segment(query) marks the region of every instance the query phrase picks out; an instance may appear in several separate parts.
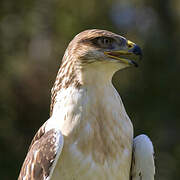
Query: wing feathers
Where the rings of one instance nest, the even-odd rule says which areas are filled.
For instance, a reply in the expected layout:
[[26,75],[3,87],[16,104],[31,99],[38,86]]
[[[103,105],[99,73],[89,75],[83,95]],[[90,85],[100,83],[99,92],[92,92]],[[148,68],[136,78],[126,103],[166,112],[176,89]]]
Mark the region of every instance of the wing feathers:
[[49,179],[54,169],[57,159],[58,159],[62,149],[63,145],[63,137],[60,131],[61,130],[54,129],[48,130],[50,131],[45,132],[45,125],[43,125],[33,139],[33,140],[30,146],[29,150],[22,167],[18,180],[30,180],[28,179],[35,180],[44,180]]
[[152,143],[148,136],[144,135],[140,135],[136,137],[133,142],[133,153],[132,166],[131,177],[132,175],[132,180],[154,180],[155,171],[154,158],[154,151]]

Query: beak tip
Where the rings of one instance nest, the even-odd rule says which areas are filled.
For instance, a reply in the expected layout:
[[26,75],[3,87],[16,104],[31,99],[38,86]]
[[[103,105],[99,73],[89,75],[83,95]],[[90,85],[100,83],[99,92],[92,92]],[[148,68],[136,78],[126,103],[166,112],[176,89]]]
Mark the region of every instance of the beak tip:
[[132,51],[135,55],[139,55],[140,57],[140,59],[142,59],[142,55],[143,56],[141,48],[137,45],[135,45],[132,50]]

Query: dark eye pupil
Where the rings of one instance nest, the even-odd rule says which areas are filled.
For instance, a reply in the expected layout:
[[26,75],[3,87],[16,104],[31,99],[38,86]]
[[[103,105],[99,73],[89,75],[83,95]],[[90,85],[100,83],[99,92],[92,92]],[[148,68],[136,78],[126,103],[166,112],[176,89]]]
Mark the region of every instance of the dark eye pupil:
[[106,38],[104,38],[103,41],[104,44],[109,44],[110,42],[110,40]]

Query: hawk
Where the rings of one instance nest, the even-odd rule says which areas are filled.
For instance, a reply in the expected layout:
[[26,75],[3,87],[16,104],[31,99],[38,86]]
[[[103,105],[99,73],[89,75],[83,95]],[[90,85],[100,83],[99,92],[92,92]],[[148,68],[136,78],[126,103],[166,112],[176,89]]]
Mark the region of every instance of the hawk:
[[38,131],[33,139],[19,175],[19,180],[120,180],[153,180],[155,172],[153,153],[154,153],[153,146],[149,138],[145,135],[137,136],[133,141],[133,127],[122,102],[121,98],[112,84],[112,78],[114,73],[119,70],[129,67],[139,65],[133,60],[131,55],[142,56],[140,47],[123,37],[114,33],[104,30],[93,29],[84,31],[75,36],[66,50],[52,90],[51,98],[50,117],[42,126]]

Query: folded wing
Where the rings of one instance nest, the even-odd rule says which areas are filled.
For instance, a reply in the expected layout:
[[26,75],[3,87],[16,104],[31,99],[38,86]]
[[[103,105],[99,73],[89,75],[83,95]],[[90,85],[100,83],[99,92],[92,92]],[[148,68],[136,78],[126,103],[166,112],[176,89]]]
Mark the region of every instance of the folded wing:
[[63,144],[63,137],[59,129],[54,128],[48,129],[47,133],[46,130],[46,122],[39,130],[36,134],[29,148],[29,150],[26,157],[22,167],[20,173],[18,180],[30,180],[28,179],[35,180],[46,180],[50,179],[57,161],[62,150]]
[[152,143],[148,136],[144,135],[140,135],[136,137],[133,142],[133,156],[132,160],[131,179],[133,180],[154,180],[155,171],[154,156],[154,151]]

